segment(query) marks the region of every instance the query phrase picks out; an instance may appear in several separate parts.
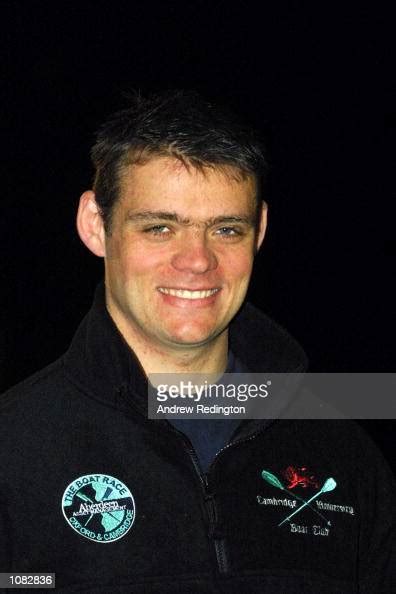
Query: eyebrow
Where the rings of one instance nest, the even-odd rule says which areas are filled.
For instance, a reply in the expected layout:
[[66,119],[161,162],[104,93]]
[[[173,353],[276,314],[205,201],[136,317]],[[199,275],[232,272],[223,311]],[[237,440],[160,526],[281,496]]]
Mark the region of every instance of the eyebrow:
[[[138,212],[127,212],[125,220],[135,222],[143,222],[145,223],[161,221],[170,221],[185,225],[190,225],[195,223],[190,219],[180,217],[176,212],[160,211],[142,211]],[[226,215],[219,215],[221,216],[211,218],[203,222],[207,226],[225,223],[237,223],[250,225],[250,226],[255,224],[255,218],[254,216]]]

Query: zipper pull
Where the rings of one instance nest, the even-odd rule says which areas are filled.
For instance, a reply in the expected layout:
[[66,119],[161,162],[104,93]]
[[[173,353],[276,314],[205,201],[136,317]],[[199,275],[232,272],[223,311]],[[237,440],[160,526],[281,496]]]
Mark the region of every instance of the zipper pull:
[[208,534],[209,538],[214,538],[215,536],[217,520],[216,505],[214,499],[214,495],[210,494],[205,497],[205,505],[207,510],[208,520]]

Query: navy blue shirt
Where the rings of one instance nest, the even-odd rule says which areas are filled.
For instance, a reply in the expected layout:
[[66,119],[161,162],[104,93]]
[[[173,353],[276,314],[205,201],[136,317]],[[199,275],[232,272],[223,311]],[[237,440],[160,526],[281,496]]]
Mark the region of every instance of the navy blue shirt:
[[[235,430],[242,420],[238,419],[212,419],[173,419],[169,421],[174,427],[185,434],[189,439],[198,457],[202,470],[206,472],[217,453],[229,443]],[[235,357],[231,351],[229,353],[226,373],[241,373],[247,371],[240,360]]]

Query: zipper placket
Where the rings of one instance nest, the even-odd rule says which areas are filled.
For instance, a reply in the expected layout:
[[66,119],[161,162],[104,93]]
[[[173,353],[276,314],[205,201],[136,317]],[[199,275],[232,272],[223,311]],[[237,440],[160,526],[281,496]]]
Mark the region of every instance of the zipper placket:
[[229,565],[226,552],[225,539],[216,537],[217,531],[217,523],[218,519],[217,512],[217,508],[215,498],[215,494],[210,491],[207,474],[202,473],[198,458],[190,441],[189,444],[188,453],[193,463],[196,472],[199,478],[203,492],[204,502],[209,523],[208,538],[213,541],[219,573],[227,573]]
[[[193,464],[195,471],[199,478],[203,494],[205,506],[209,522],[209,528],[208,537],[213,540],[219,573],[223,574],[229,572],[229,561],[226,548],[226,543],[224,538],[216,537],[217,512],[215,495],[209,491],[209,485],[207,475],[203,473],[197,456],[192,444],[185,434],[175,428],[168,422],[170,429],[181,437],[187,446],[187,451]],[[209,467],[209,471],[217,461],[219,456],[226,450],[233,447],[250,441],[254,439],[267,428],[267,426],[257,431],[248,437],[226,445],[218,452]]]

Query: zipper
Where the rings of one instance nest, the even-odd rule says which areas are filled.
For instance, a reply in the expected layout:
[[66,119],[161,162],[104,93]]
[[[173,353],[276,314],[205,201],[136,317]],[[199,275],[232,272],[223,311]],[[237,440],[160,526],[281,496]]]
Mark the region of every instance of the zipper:
[[[186,435],[171,425],[171,423],[167,422],[170,429],[181,437],[187,446],[187,452],[193,464],[196,473],[200,481],[202,491],[209,525],[208,535],[209,539],[213,541],[219,573],[224,574],[228,572],[230,568],[229,557],[227,553],[226,541],[222,535],[217,530],[218,516],[215,495],[209,490],[208,475],[203,473],[196,453],[190,441]],[[219,456],[226,450],[233,447],[250,441],[254,439],[268,427],[268,424],[248,437],[226,445],[218,452],[209,467],[209,471],[217,461]]]
[[217,508],[214,494],[210,492],[207,474],[203,473],[196,453],[188,437],[174,427],[168,422],[169,428],[175,433],[179,435],[187,446],[187,452],[193,464],[195,472],[199,479],[202,491],[208,522],[208,538],[213,541],[219,574],[227,573],[229,565],[226,552],[225,542],[225,538],[219,538],[217,531],[217,523],[218,519]]
[[228,572],[229,565],[224,536],[223,538],[218,532],[218,518],[215,494],[210,491],[207,474],[202,473],[198,458],[194,449],[191,443],[187,451],[193,463],[196,472],[200,480],[203,492],[205,507],[208,519],[208,536],[211,541],[213,541],[219,573],[223,574]]

